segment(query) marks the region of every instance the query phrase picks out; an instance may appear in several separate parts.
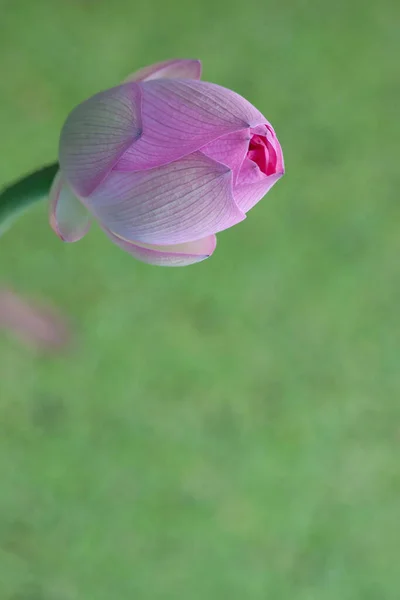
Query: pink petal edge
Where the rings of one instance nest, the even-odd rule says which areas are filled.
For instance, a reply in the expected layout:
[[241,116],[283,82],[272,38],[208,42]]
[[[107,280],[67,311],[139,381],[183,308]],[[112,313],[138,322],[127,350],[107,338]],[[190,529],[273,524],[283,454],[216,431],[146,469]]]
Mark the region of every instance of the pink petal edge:
[[170,267],[187,266],[204,260],[212,255],[216,247],[216,235],[211,235],[199,240],[182,244],[172,245],[153,245],[130,242],[116,235],[106,228],[102,227],[103,230],[110,239],[115,244],[138,260],[150,264],[157,266],[166,266]]
[[160,62],[159,62],[143,68],[135,72],[127,77],[123,82],[138,81],[146,81],[154,79],[161,79],[165,78],[172,79],[193,79],[200,80],[201,78],[202,65],[200,60],[192,59],[174,59]]
[[239,186],[234,189],[234,198],[236,203],[241,210],[246,213],[258,203],[268,192],[283,175],[283,172],[279,172],[259,180],[253,183],[245,183]]

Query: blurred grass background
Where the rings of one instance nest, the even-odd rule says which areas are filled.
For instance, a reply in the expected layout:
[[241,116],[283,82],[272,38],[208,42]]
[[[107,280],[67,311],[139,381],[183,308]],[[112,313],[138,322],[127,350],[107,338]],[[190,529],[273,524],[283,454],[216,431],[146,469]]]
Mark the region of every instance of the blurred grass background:
[[94,229],[80,244],[63,245],[48,228],[45,202],[26,216],[0,242],[0,281],[33,298],[49,300],[71,317],[76,336],[73,348],[63,356],[41,357],[2,335],[0,342],[0,600],[205,600],[267,600],[398,600],[400,596],[400,435],[399,100],[400,4],[395,0],[338,0],[332,3],[315,0],[249,0],[243,3],[209,0],[198,2],[151,0],[0,0],[0,185],[55,159],[60,126],[73,106],[98,90],[113,86],[138,67],[171,57],[198,57],[203,60],[204,78],[235,89],[255,104],[275,126],[285,153],[287,175],[240,225],[219,235],[217,252],[209,261],[184,269],[160,269],[135,262]]

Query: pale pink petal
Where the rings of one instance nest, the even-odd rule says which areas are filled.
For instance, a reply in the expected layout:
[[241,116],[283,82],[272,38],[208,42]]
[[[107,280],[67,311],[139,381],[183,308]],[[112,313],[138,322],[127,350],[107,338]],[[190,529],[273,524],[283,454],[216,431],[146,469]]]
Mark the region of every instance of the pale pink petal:
[[202,261],[209,257],[214,252],[216,245],[216,236],[212,235],[196,241],[173,245],[152,245],[130,242],[117,236],[107,229],[103,228],[108,237],[117,245],[140,261],[154,265],[161,266],[185,266]]
[[233,181],[235,182],[247,153],[250,139],[250,129],[244,129],[244,130],[225,135],[201,148],[200,151],[207,156],[229,167],[233,172]]
[[163,79],[138,83],[142,91],[142,113],[143,135],[128,148],[115,167],[119,171],[137,171],[167,164],[199,149],[214,140],[226,134],[241,131],[265,122],[265,119],[258,110],[242,97],[234,92],[215,84],[200,81]]
[[281,146],[276,136],[275,132],[273,128],[269,123],[266,127],[267,129],[267,138],[273,147],[276,153],[277,159],[276,169],[277,173],[281,173],[283,174],[285,170],[283,154]]
[[86,197],[95,189],[122,155],[141,135],[140,104],[140,89],[136,83],[128,83],[97,94],[79,105],[72,111],[66,121],[61,133],[59,155],[61,168],[66,179],[73,189],[79,196]]
[[234,198],[236,203],[243,212],[247,213],[253,206],[259,202],[272,187],[283,175],[283,171],[267,176],[261,173],[257,165],[247,158],[245,160],[240,173],[240,185],[235,186],[234,191]]
[[60,170],[55,177],[50,192],[50,224],[55,233],[65,242],[75,242],[81,239],[88,231],[90,227],[90,221],[88,213],[86,209],[80,201],[74,195],[63,179],[61,172]]
[[166,61],[160,62],[143,68],[130,75],[125,81],[144,81],[163,78],[174,79],[194,79],[199,80],[201,77],[201,60],[185,59],[173,59]]
[[134,173],[112,171],[104,182],[86,202],[90,210],[102,224],[119,236],[131,241],[153,244],[175,244],[202,238],[232,226],[245,218],[244,214],[237,208],[232,195],[232,172],[225,166],[212,160],[198,152],[177,161],[156,169]]

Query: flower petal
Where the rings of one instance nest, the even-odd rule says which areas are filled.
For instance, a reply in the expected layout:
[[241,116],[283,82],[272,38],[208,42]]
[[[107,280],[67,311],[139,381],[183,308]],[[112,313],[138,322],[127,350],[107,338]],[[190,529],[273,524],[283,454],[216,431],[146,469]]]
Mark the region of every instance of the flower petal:
[[266,133],[268,141],[270,142],[274,149],[277,157],[276,172],[284,174],[285,169],[282,149],[274,130],[271,124],[267,124],[266,127],[267,132]]
[[227,228],[246,218],[235,204],[232,193],[232,172],[225,166],[197,152],[182,159],[156,169],[134,173],[112,171],[105,181],[86,202],[89,209],[102,224],[119,236],[131,241],[153,244],[176,244],[202,238]]
[[160,62],[143,68],[130,75],[125,81],[145,81],[155,79],[167,78],[170,79],[194,79],[199,80],[201,77],[201,71],[202,69],[200,60],[186,59],[174,59],[166,61]]
[[242,97],[234,92],[215,84],[200,81],[188,80],[159,79],[138,84],[142,91],[142,113],[143,135],[129,147],[114,168],[119,171],[135,171],[157,167],[169,163],[197,150],[214,140],[226,134],[248,129],[261,123],[265,123],[265,119],[258,110]]
[[200,150],[203,154],[229,167],[233,172],[233,181],[235,182],[247,153],[250,139],[250,129],[245,129],[241,131],[228,134],[217,139],[203,147]]
[[260,170],[259,166],[248,157],[246,157],[243,163],[237,180],[237,184],[234,189],[234,195],[235,201],[242,211],[246,213],[265,196],[265,195],[272,187],[284,174],[284,163],[282,150],[274,130],[267,121],[266,123],[251,130],[251,134],[266,136],[267,140],[267,144],[270,148],[270,152],[274,152],[274,166],[275,172],[267,176]]
[[247,213],[253,206],[259,202],[272,187],[283,175],[283,171],[269,176],[266,176],[261,173],[257,165],[249,159],[245,159],[245,160],[240,173],[240,181],[245,180],[245,182],[238,185],[234,188],[234,194],[235,202],[244,213]]
[[66,242],[76,242],[86,235],[90,227],[90,219],[86,209],[78,199],[74,195],[63,179],[61,172],[59,170],[53,182],[50,192],[50,223],[52,228],[61,239]]
[[103,229],[110,239],[123,250],[129,253],[137,259],[143,262],[159,266],[185,266],[202,261],[209,257],[214,252],[216,245],[216,235],[211,235],[199,240],[182,244],[172,245],[152,245],[130,242],[117,236],[105,228]]
[[268,121],[263,125],[257,126],[251,130],[251,134],[266,136],[267,140],[267,147],[270,143],[276,155],[276,164],[275,168],[276,172],[280,172],[284,173],[284,162],[282,149],[279,142],[275,132],[272,126]]
[[77,106],[68,117],[61,133],[59,155],[61,168],[66,179],[76,193],[83,197],[88,196],[99,184],[122,155],[141,135],[140,104],[140,90],[137,84],[129,83],[99,93]]

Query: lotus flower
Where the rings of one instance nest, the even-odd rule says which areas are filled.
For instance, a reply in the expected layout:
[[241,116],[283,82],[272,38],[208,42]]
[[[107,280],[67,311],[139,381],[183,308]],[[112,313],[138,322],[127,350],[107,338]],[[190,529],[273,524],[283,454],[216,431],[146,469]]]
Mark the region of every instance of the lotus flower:
[[196,60],[172,60],[144,68],[127,79],[123,84],[99,93],[79,105],[70,113],[62,130],[59,151],[60,170],[56,176],[50,194],[50,223],[62,240],[72,242],[82,238],[89,229],[90,217],[94,217],[111,240],[139,260],[156,265],[183,266],[198,262],[210,256],[216,247],[216,234],[242,221],[248,212],[269,190],[284,172],[282,151],[272,126],[256,108],[237,93],[215,84],[200,81],[201,63]]

